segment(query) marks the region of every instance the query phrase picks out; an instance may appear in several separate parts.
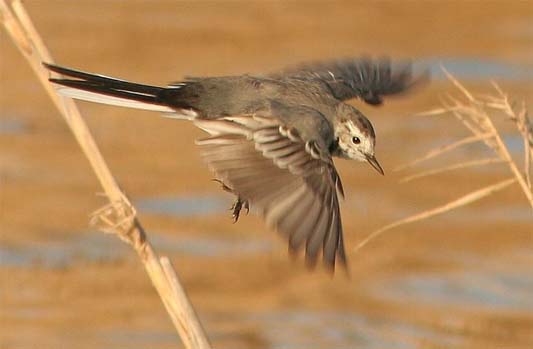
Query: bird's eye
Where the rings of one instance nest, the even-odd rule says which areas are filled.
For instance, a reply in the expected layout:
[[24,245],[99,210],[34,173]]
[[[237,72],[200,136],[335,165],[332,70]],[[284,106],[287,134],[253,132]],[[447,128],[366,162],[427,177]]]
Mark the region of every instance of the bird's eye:
[[356,144],[360,144],[361,141],[360,138],[356,137],[353,137],[352,140],[353,143]]

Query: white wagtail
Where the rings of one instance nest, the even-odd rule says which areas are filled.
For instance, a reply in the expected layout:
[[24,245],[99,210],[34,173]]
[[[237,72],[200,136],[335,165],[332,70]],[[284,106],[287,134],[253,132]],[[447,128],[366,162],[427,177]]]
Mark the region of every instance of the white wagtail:
[[242,208],[250,205],[262,215],[270,226],[275,228],[289,240],[289,251],[296,254],[305,244],[306,264],[315,266],[321,250],[324,264],[330,269],[334,269],[336,261],[346,267],[338,194],[344,195],[340,179],[332,160],[333,156],[360,161],[366,161],[383,175],[383,171],[374,154],[376,136],[371,122],[358,110],[344,101],[357,98],[375,106],[382,103],[382,96],[401,93],[425,79],[427,74],[414,75],[410,63],[393,64],[386,58],[379,59],[359,58],[311,64],[265,76],[246,75],[221,77],[189,78],[182,82],[163,87],[149,86],[46,64],[46,68],[67,78],[50,78],[51,82],[61,85],[59,93],[78,99],[107,104],[162,112],[174,118],[190,120],[198,127],[206,131],[210,136],[197,142],[208,165],[225,189],[234,193],[237,198],[233,208],[233,216],[236,221]]

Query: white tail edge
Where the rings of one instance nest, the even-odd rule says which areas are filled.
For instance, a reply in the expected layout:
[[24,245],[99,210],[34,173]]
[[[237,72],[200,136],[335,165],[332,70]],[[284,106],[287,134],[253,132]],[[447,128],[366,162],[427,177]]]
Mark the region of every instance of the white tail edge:
[[143,110],[154,111],[171,114],[176,114],[177,111],[169,107],[160,105],[143,102],[101,94],[72,88],[63,87],[58,89],[58,94],[75,99],[109,105],[124,107]]

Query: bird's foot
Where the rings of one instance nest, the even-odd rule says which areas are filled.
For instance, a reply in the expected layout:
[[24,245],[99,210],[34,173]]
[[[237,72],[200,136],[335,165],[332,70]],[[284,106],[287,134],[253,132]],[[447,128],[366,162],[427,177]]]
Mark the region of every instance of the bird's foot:
[[245,200],[240,197],[233,189],[227,186],[224,182],[220,180],[215,178],[213,180],[221,184],[223,190],[227,192],[231,193],[237,196],[237,197],[230,209],[231,212],[232,210],[232,216],[234,223],[236,223],[240,217],[240,213],[243,207],[246,209],[246,214],[250,213],[249,212],[249,204],[248,200]]
[[239,197],[238,196],[236,200],[234,203],[231,207],[230,210],[232,211],[232,215],[234,223],[238,221],[240,214],[241,211],[243,207],[246,209],[246,214],[250,213],[249,212],[249,203],[247,200],[243,200]]

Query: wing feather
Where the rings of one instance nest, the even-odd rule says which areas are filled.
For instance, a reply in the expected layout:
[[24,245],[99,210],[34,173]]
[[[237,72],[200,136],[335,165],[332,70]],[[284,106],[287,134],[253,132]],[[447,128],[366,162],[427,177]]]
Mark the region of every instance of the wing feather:
[[324,263],[329,269],[333,268],[336,260],[341,261],[345,264],[344,247],[339,234],[342,234],[337,193],[340,181],[329,155],[325,157],[315,141],[302,139],[299,132],[285,125],[273,116],[269,118],[243,115],[213,120],[194,120],[195,123],[212,135],[197,142],[201,147],[203,156],[209,167],[221,181],[243,200],[247,200],[253,208],[263,215],[268,225],[276,229],[289,240],[289,250],[295,254],[305,246],[307,265],[315,266],[322,249]]
[[414,74],[411,61],[398,62],[392,63],[388,57],[376,59],[362,58],[352,58],[306,64],[295,68],[286,70],[273,76],[278,78],[283,77],[290,77],[311,80],[323,81],[331,94],[336,98],[343,101],[355,98],[359,98],[372,105],[378,105],[382,103],[383,96],[398,94],[406,91],[429,80],[429,74],[427,70]]

